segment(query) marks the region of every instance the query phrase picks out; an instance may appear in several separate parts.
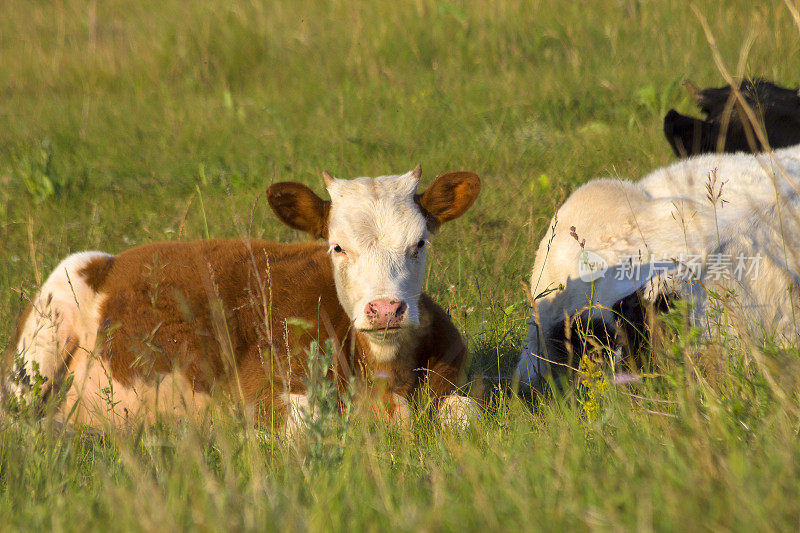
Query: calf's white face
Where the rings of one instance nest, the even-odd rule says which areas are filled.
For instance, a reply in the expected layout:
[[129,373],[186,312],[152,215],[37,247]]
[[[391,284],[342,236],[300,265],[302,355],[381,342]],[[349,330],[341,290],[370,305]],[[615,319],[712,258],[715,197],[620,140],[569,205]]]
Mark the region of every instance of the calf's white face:
[[348,180],[337,180],[324,173],[327,190],[332,198],[328,226],[328,237],[337,291],[340,302],[358,330],[383,337],[391,335],[391,330],[419,324],[418,302],[422,287],[429,231],[426,216],[415,200],[416,189],[419,178],[419,169],[402,175]]
[[419,324],[419,298],[422,291],[428,236],[442,223],[460,216],[472,205],[480,190],[480,180],[474,173],[456,172],[441,175],[422,195],[416,192],[422,169],[418,166],[406,174],[347,180],[335,179],[324,171],[323,178],[331,200],[325,202],[304,185],[293,183],[279,183],[271,186],[267,195],[274,212],[288,225],[326,239],[329,244],[335,282],[339,301],[356,328],[375,344],[396,344],[404,332]]

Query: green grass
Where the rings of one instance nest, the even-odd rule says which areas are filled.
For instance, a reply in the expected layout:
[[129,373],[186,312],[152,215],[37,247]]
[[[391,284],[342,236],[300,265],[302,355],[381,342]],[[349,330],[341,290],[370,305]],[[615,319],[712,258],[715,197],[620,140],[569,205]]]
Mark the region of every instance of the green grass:
[[[463,169],[478,172],[485,188],[475,207],[435,237],[425,289],[450,311],[471,347],[470,376],[488,390],[510,377],[524,338],[528,312],[520,282],[527,281],[535,250],[555,207],[580,184],[602,173],[635,178],[674,159],[661,132],[663,113],[670,107],[694,112],[679,83],[688,76],[699,86],[723,85],[702,28],[686,3],[651,1],[326,2],[307,0],[258,3],[241,1],[40,2],[5,0],[0,20],[0,348],[7,346],[19,306],[19,288],[30,290],[68,253],[89,248],[115,252],[139,243],[182,238],[220,237],[249,236],[291,241],[304,238],[279,223],[266,206],[263,191],[274,180],[297,180],[320,190],[323,167],[340,177],[402,172],[422,162],[426,184],[439,172]],[[356,424],[334,456],[321,462],[272,438],[258,438],[234,416],[213,428],[165,428],[126,433],[61,435],[56,429],[24,419],[0,428],[0,529],[388,529],[412,530],[583,529],[796,529],[800,520],[800,410],[797,357],[765,351],[742,361],[713,344],[698,344],[676,318],[666,341],[652,350],[658,374],[631,388],[588,386],[600,396],[595,416],[585,416],[583,388],[530,408],[511,396],[495,392],[485,420],[466,435],[441,430],[423,416],[410,434]],[[799,32],[783,3],[697,1],[709,22],[724,60],[733,68],[746,35],[756,37],[743,71],[794,87],[800,67]]]

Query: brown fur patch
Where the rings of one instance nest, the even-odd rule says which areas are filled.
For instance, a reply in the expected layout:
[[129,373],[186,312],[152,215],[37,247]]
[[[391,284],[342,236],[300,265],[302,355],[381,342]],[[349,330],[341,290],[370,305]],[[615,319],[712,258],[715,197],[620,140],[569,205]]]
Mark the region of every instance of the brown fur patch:
[[[424,293],[420,296],[419,306],[420,318],[420,331],[413,349],[402,352],[399,357],[388,363],[376,366],[375,371],[391,376],[389,390],[409,399],[426,380],[431,392],[436,398],[453,393],[457,388],[466,353],[466,347],[457,329],[446,312]],[[368,342],[359,348],[369,353]]]
[[292,228],[300,230],[310,234],[313,238],[327,238],[330,202],[322,199],[306,186],[295,182],[281,182],[270,185],[267,195],[269,204],[279,219]]
[[78,273],[83,277],[89,287],[96,292],[100,292],[100,289],[112,266],[115,258],[111,256],[92,258]]
[[439,176],[424,193],[416,195],[415,199],[428,217],[430,231],[436,230],[443,223],[459,217],[474,203],[481,189],[480,179],[475,173],[462,171],[447,173]]

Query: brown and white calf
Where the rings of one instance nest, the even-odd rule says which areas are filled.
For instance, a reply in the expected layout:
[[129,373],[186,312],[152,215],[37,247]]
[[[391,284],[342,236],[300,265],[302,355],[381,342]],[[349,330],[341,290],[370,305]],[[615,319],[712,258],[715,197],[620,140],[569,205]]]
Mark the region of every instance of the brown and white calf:
[[[307,404],[303,384],[306,349],[313,340],[333,339],[339,377],[355,374],[383,378],[393,399],[391,410],[407,411],[407,399],[427,380],[445,418],[458,419],[475,405],[454,394],[466,347],[447,314],[422,291],[428,237],[439,225],[462,215],[476,200],[481,182],[473,172],[455,172],[442,175],[422,194],[416,193],[421,171],[419,166],[408,174],[341,181],[323,173],[330,201],[323,200],[302,183],[274,183],[267,192],[270,205],[282,222],[328,242],[293,244],[240,239],[146,244],[114,255],[97,252],[74,253],[59,264],[24,311],[11,344],[29,377],[36,369],[46,380],[45,389],[72,377],[59,413],[73,423],[100,425],[109,419],[118,425],[134,419],[152,420],[156,413],[200,414],[216,392],[239,401],[258,425],[270,427],[285,423],[290,430],[298,425],[298,408]],[[14,394],[25,395],[25,387],[8,382]]]

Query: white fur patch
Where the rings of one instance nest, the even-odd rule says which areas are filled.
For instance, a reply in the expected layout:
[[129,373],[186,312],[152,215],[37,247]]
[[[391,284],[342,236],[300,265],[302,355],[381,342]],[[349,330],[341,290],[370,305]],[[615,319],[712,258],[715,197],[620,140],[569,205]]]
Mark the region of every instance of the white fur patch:
[[308,395],[304,394],[295,394],[289,393],[286,398],[287,410],[287,417],[285,425],[285,434],[289,440],[295,440],[301,435],[306,423],[305,418],[309,413],[310,407]]
[[[397,330],[393,330],[385,332],[381,331],[366,333],[364,335],[368,342],[372,356],[376,362],[383,363],[387,363],[395,359],[402,348],[407,353],[413,350],[417,346],[419,332],[417,326],[410,326]],[[427,327],[427,324],[418,324],[419,327]]]
[[388,342],[384,340],[377,342],[368,339],[371,354],[375,361],[381,363],[386,363],[391,361],[396,358],[398,352],[400,347],[400,342]]
[[473,423],[480,419],[481,415],[481,410],[476,401],[469,397],[457,395],[448,395],[441,399],[439,407],[439,414],[440,420],[443,426],[450,427],[463,430],[467,428]]
[[[105,296],[92,290],[79,273],[90,261],[111,256],[100,252],[81,252],[69,256],[56,267],[31,302],[32,309],[23,326],[16,350],[22,357],[27,375],[33,375],[34,367],[38,364],[38,372],[47,379],[44,388],[48,388],[66,372],[64,349],[71,343],[78,343],[76,351],[93,352],[99,323],[99,311]],[[21,395],[22,389],[11,383],[11,391]]]
[[394,409],[392,413],[392,422],[404,427],[406,427],[410,425],[412,417],[411,408],[407,399],[396,393],[392,393],[392,399],[394,403]]
[[142,422],[152,425],[159,417],[170,418],[193,418],[198,420],[206,413],[209,406],[209,395],[195,391],[191,383],[178,371],[167,374],[161,374],[154,380],[137,378],[131,385],[124,385],[112,377],[110,371],[101,360],[92,353],[80,352],[69,366],[74,380],[59,411],[64,422],[100,427],[107,423],[116,426],[130,425]]

